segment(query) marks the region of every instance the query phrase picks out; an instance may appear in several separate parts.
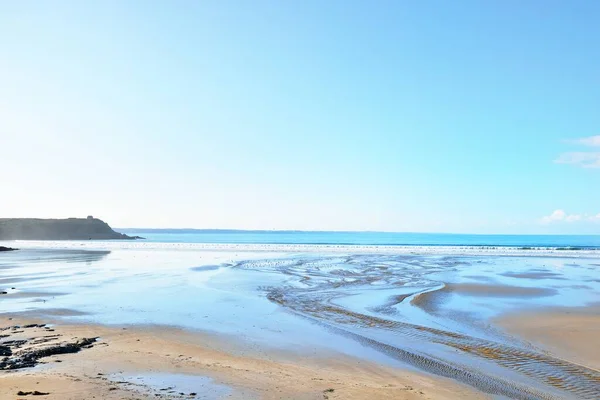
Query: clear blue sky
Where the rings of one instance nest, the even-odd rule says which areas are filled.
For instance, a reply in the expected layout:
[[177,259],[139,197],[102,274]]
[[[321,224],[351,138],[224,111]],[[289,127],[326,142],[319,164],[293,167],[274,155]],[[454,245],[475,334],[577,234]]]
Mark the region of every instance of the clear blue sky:
[[600,233],[600,2],[596,1],[203,1],[0,1],[0,158],[1,178],[0,217],[59,217],[95,215],[118,227],[167,227],[527,233]]

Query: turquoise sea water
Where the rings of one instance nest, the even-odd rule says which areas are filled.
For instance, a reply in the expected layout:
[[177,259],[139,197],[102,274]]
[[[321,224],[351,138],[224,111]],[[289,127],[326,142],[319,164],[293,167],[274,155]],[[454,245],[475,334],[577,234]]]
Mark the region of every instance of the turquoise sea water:
[[494,246],[527,247],[564,247],[587,248],[600,248],[600,235],[485,235],[463,234],[364,232],[289,231],[247,231],[223,230],[156,229],[116,229],[120,232],[128,234],[142,236],[149,242],[202,243],[261,244],[329,244],[352,245],[400,245],[453,246]]

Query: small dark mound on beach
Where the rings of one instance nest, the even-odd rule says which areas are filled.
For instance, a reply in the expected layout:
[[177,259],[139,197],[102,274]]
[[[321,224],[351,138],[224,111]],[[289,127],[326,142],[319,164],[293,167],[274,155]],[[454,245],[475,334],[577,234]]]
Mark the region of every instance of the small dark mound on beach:
[[20,391],[16,394],[19,396],[26,396],[30,395],[37,396],[45,396],[51,394],[48,392],[41,392],[36,390],[34,391],[27,391],[29,392]]

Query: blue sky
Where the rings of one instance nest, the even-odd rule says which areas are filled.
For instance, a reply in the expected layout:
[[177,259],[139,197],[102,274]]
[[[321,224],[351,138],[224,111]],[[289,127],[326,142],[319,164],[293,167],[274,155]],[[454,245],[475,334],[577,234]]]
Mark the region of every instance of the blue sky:
[[437,1],[210,1],[0,2],[0,126],[2,182],[0,210],[5,217],[39,217],[98,216],[119,227],[165,227],[417,231],[484,233],[600,233],[600,23],[599,1],[466,1],[457,2]]

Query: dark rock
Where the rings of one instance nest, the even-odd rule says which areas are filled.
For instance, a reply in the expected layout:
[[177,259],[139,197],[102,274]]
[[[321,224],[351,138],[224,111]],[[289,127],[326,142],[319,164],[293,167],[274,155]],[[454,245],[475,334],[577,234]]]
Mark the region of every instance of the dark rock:
[[2,345],[0,345],[0,356],[10,356],[12,355],[12,351],[10,347]]
[[3,345],[15,348],[18,348],[27,343],[27,340],[12,340],[8,341],[5,341],[2,343]]
[[37,396],[45,396],[51,394],[48,392],[42,392],[35,390],[37,391],[27,391],[29,392],[20,391],[16,394],[19,396],[26,396],[30,395]]
[[9,251],[14,251],[18,249],[2,246],[0,246],[0,252]]
[[[37,349],[15,352],[9,357],[4,358],[0,363],[0,370],[12,370],[31,367],[35,366],[41,358],[62,354],[77,353],[83,348],[88,348],[92,347],[97,338],[85,338],[73,343],[65,343],[40,349]],[[18,341],[4,342],[2,345],[14,347],[19,347],[19,345],[15,345],[16,342],[28,342],[25,340],[23,341]]]

